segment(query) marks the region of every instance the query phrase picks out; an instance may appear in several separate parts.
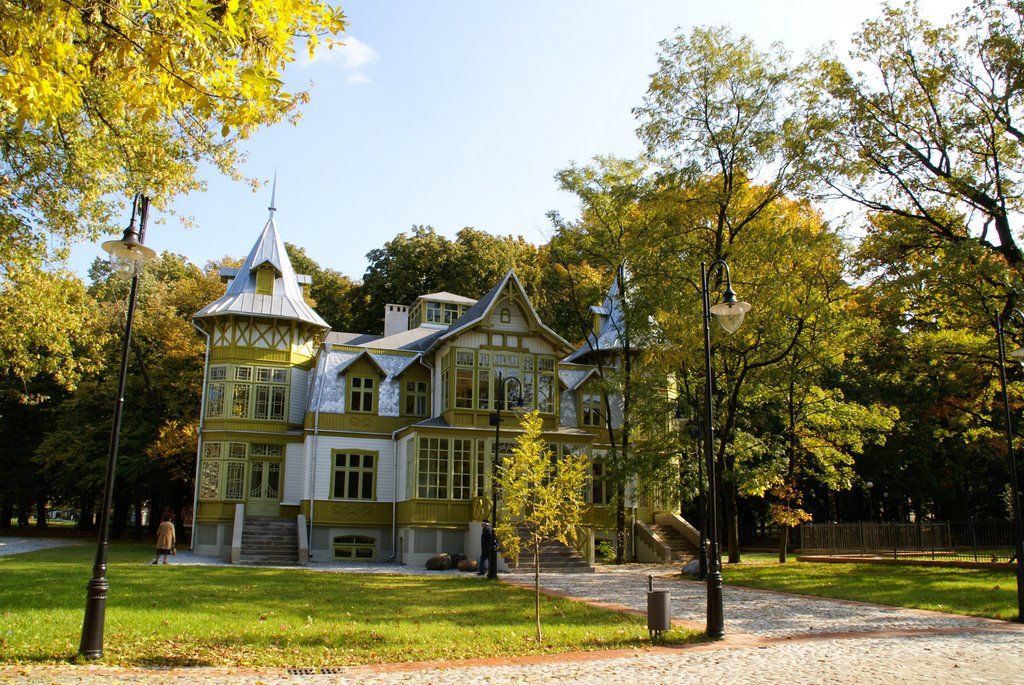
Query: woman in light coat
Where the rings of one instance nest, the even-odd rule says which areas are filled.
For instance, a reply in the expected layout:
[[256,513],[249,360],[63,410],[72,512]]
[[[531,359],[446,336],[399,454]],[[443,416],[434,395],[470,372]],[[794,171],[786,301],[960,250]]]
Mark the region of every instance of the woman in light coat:
[[176,553],[175,548],[176,539],[175,532],[175,528],[170,515],[165,515],[157,530],[156,555],[151,563],[156,565],[160,556],[163,556],[163,564],[168,564],[167,557]]

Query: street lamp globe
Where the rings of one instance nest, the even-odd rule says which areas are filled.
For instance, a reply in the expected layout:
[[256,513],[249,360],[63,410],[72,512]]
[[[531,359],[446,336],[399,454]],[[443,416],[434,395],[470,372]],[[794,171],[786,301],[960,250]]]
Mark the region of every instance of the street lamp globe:
[[732,334],[741,326],[746,314],[751,308],[750,304],[739,300],[729,284],[721,302],[710,308],[710,313],[716,316],[721,326],[727,333]]
[[115,258],[135,262],[140,262],[150,260],[156,256],[156,252],[139,241],[139,234],[135,225],[135,218],[133,213],[132,221],[125,230],[123,236],[120,240],[110,240],[102,243],[102,249]]

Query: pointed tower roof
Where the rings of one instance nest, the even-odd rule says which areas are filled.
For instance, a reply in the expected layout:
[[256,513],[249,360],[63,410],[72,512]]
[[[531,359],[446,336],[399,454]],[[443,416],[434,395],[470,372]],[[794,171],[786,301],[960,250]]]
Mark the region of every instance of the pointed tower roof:
[[[327,329],[331,327],[304,301],[299,279],[288,257],[274,220],[276,187],[276,175],[270,209],[270,214],[266,224],[246,259],[234,275],[224,295],[195,314],[194,319],[231,314],[241,314],[280,319],[297,320]],[[268,264],[274,269],[276,278],[272,295],[257,294],[257,269]]]
[[613,281],[601,306],[592,306],[591,311],[600,319],[596,334],[592,332],[587,334],[587,340],[575,351],[563,361],[569,362],[576,362],[597,351],[619,351],[625,348],[623,340],[625,321],[625,313],[622,307],[620,278],[624,277],[624,273],[620,272]]

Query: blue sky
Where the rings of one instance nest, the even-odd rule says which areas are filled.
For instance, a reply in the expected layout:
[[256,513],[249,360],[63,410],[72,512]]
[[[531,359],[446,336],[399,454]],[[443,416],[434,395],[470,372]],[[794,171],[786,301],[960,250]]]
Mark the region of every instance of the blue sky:
[[[639,151],[631,109],[640,103],[656,63],[657,43],[681,27],[728,24],[736,34],[748,34],[761,48],[777,40],[797,56],[830,40],[844,53],[850,36],[865,18],[878,15],[879,3],[821,0],[693,2],[689,0],[618,2],[604,1],[447,2],[350,0],[341,4],[349,20],[349,46],[290,66],[285,78],[292,89],[310,88],[312,97],[298,125],[281,124],[257,133],[245,146],[244,175],[269,180],[277,169],[277,222],[285,240],[301,245],[321,264],[358,279],[366,268],[365,254],[415,224],[428,224],[449,237],[466,225],[497,234],[519,234],[534,242],[545,242],[551,229],[545,213],[555,209],[570,217],[578,211],[572,197],[556,189],[553,173],[574,161],[584,163],[597,154],[636,155]],[[206,170],[207,191],[175,199],[173,209],[195,221],[187,230],[174,215],[149,228],[146,242],[156,249],[180,252],[196,263],[246,253],[266,220],[270,186],[253,193],[249,185]],[[75,246],[68,266],[82,275],[101,250],[95,244]],[[965,2],[926,0],[927,15],[941,20]]]

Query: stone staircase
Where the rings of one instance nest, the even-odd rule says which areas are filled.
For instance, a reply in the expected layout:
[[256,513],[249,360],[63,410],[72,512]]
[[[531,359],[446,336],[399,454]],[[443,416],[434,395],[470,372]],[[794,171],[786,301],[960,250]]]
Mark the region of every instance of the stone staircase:
[[675,527],[669,525],[659,524],[647,524],[648,529],[664,544],[671,550],[671,555],[670,562],[677,562],[684,563],[692,559],[697,555],[697,551]]
[[296,522],[283,520],[247,518],[243,526],[239,564],[280,565],[294,565],[298,563],[298,546]]
[[[575,549],[555,541],[542,542],[540,548],[540,569],[542,573],[593,573],[594,569]],[[533,573],[533,558],[532,551],[523,550],[520,555],[518,569],[513,571],[520,574]],[[508,561],[510,569],[513,565]]]

